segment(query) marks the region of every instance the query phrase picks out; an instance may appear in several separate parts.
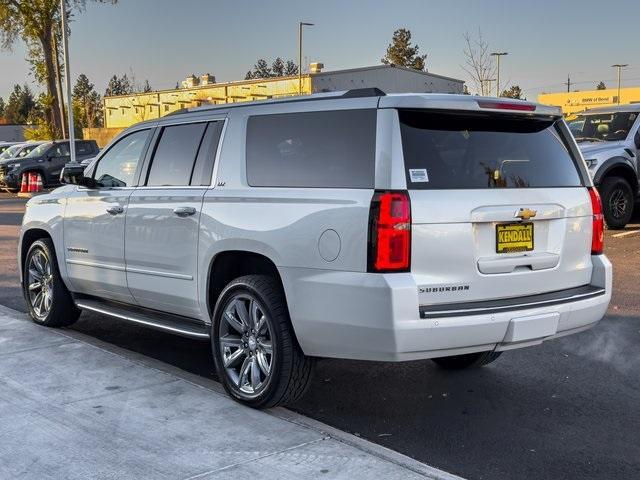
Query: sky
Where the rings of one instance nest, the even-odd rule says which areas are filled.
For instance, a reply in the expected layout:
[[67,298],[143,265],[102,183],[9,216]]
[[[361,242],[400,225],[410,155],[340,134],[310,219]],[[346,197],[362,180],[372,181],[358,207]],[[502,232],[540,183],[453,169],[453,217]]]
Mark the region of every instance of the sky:
[[[116,6],[88,1],[86,11],[76,13],[71,24],[70,51],[72,80],[80,73],[86,74],[102,95],[111,75],[133,74],[139,85],[147,78],[154,89],[172,88],[189,74],[212,73],[218,82],[242,79],[259,57],[271,60],[277,56],[297,61],[298,21],[315,23],[305,29],[304,44],[305,63],[320,61],[330,70],[379,64],[395,28],[409,28],[422,53],[427,53],[427,69],[433,73],[470,80],[462,68],[465,31],[474,34],[480,29],[493,50],[510,52],[501,62],[501,84],[518,84],[529,99],[535,100],[539,92],[564,91],[567,74],[575,82],[572,89],[591,90],[602,79],[610,88],[616,85],[615,63],[631,64],[623,73],[623,86],[640,85],[640,52],[637,27],[640,16],[640,3],[636,0],[510,0],[389,0],[385,1],[337,0],[259,0],[119,0]],[[27,82],[36,90],[40,89],[30,76],[24,46],[17,40],[12,52],[0,51],[0,95],[6,99],[13,84]]]

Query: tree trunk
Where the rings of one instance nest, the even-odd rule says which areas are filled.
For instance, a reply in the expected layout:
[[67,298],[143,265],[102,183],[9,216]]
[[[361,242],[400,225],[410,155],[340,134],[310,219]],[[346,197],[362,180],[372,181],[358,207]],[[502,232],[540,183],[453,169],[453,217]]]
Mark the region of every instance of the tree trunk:
[[46,29],[44,33],[39,39],[42,45],[46,74],[46,80],[47,94],[52,98],[50,117],[50,121],[56,136],[62,132],[61,118],[60,99],[57,92],[56,79],[56,68],[54,64],[52,34],[51,29]]
[[60,61],[58,53],[58,46],[57,41],[55,33],[52,38],[55,71],[56,75],[57,90],[60,101],[60,112],[61,132],[62,138],[69,138],[67,134],[67,127],[65,124],[64,99],[64,91],[62,85],[62,79]]

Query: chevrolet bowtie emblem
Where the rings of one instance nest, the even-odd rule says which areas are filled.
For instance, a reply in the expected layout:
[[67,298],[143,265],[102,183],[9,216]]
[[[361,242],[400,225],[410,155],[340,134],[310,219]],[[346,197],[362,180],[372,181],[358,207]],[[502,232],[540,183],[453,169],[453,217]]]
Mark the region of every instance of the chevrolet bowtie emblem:
[[514,218],[518,218],[522,220],[528,220],[531,218],[536,216],[537,212],[536,210],[522,208],[514,213]]

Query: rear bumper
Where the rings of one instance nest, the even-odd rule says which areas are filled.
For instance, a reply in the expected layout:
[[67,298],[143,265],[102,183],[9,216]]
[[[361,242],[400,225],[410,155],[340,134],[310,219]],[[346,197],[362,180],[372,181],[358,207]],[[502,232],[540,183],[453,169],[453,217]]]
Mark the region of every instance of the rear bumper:
[[291,268],[280,268],[293,324],[299,342],[305,354],[314,356],[383,361],[400,361],[422,359],[491,350],[501,351],[538,344],[549,339],[581,331],[594,325],[604,316],[610,302],[612,285],[612,268],[607,258],[601,255],[592,257],[593,269],[591,284],[578,291],[566,291],[567,296],[558,295],[553,302],[532,304],[529,299],[500,308],[491,308],[470,312],[451,309],[445,314],[440,310],[430,315],[429,307],[419,308],[417,286],[411,274],[374,274]]

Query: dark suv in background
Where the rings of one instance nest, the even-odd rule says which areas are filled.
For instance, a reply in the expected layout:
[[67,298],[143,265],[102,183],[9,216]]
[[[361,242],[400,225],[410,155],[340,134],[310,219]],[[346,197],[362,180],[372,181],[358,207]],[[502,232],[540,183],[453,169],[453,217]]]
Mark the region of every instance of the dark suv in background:
[[[23,173],[39,173],[42,178],[43,186],[55,186],[59,184],[60,173],[65,164],[70,161],[70,154],[69,141],[50,141],[40,145],[24,157],[5,160],[0,162],[0,185],[13,190],[19,189]],[[99,150],[95,140],[79,140],[75,142],[76,148],[76,156],[78,161],[95,156]]]

